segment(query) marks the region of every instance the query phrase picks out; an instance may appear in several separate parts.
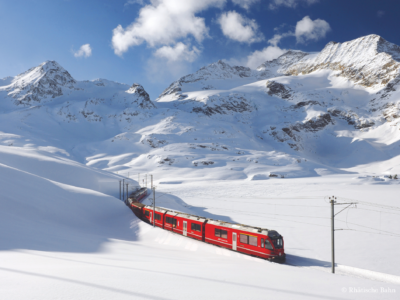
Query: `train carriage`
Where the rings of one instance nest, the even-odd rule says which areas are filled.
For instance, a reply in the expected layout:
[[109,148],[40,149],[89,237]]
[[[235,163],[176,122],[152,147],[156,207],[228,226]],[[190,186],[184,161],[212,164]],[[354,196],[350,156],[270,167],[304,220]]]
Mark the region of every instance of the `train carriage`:
[[234,224],[223,222],[224,221],[209,220],[207,223],[205,235],[205,241],[209,243],[251,255],[261,257],[266,259],[284,261],[285,259],[283,239],[276,231],[238,224]]
[[[179,233],[179,229],[176,229],[177,226],[179,226],[179,224],[176,218],[175,218],[178,213],[173,211],[167,211],[164,216],[164,229],[172,231]],[[181,226],[183,225],[181,224],[180,224]],[[181,229],[180,231],[182,231]]]
[[[277,231],[271,230],[239,224],[233,224],[222,221],[209,219],[180,212],[173,211],[158,207],[155,207],[155,225],[182,235],[243,253],[271,260],[281,261],[285,261],[284,245],[283,238]],[[152,224],[153,220],[153,207],[144,205],[137,202],[132,202],[130,206],[133,212],[144,221]]]
[[203,241],[204,241],[205,233],[205,224],[207,221],[207,219],[202,217],[192,215],[183,213],[179,213],[174,217],[177,221],[177,225],[175,229],[173,230],[185,236],[186,236]]
[[128,204],[131,204],[133,202],[138,202],[146,196],[147,196],[147,188],[145,187],[141,187],[143,188],[138,188],[130,194],[127,198],[127,199]]
[[138,218],[142,219],[143,213],[143,209],[145,206],[144,204],[137,202],[132,202],[131,201],[130,206],[131,209]]
[[165,215],[168,211],[168,210],[158,207],[156,207],[155,210],[155,224],[157,227],[164,228],[164,223]]

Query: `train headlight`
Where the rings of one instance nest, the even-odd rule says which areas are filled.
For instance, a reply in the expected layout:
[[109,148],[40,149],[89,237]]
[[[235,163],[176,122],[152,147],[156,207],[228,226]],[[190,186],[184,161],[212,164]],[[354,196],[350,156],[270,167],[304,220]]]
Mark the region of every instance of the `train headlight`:
[[279,253],[279,256],[283,255],[281,254],[283,253]]

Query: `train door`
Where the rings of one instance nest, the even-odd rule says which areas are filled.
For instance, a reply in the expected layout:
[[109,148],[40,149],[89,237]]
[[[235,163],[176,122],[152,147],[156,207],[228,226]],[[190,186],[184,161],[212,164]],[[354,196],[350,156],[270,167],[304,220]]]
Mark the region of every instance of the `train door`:
[[236,250],[235,251],[237,250],[237,235],[234,231],[232,234],[232,250]]
[[186,236],[187,236],[187,221],[183,221],[183,235]]

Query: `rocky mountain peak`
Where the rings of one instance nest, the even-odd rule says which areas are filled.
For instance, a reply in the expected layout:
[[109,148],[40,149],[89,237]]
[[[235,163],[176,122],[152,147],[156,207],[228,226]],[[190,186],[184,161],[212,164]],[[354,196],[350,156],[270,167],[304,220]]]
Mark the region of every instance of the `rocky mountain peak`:
[[46,61],[38,66],[34,67],[23,73],[16,76],[13,81],[14,84],[20,86],[26,86],[30,84],[43,84],[48,80],[53,80],[56,84],[68,87],[72,87],[76,82],[74,78],[60,65],[55,61]]
[[260,78],[266,78],[274,76],[280,73],[285,73],[286,69],[293,64],[296,63],[308,55],[310,54],[308,53],[296,50],[289,50],[277,58],[270,61],[267,61],[258,67],[256,71],[260,72],[258,76]]
[[139,106],[146,109],[155,108],[154,104],[150,99],[149,95],[145,90],[142,85],[135,83],[126,91],[127,93],[137,97],[136,101]]
[[212,80],[238,79],[243,78],[254,76],[254,72],[250,68],[242,66],[233,66],[221,60],[220,60],[216,62],[203,67],[196,72],[182,77],[178,80],[172,83],[159,97],[159,99],[165,96],[178,93],[182,91],[182,86],[186,84],[190,84],[195,83],[199,84],[203,90],[216,89],[216,87],[208,83]]
[[32,105],[32,103],[39,103],[47,98],[54,98],[63,95],[63,89],[75,89],[76,80],[63,68],[55,61],[47,61],[37,66],[32,68],[25,72],[14,77],[11,84],[6,88],[9,92],[8,95],[15,99],[15,103],[18,105]]
[[329,69],[337,72],[336,76],[344,77],[357,84],[367,87],[383,87],[390,81],[399,76],[400,66],[400,47],[389,42],[377,35],[368,35],[354,40],[342,43],[332,42],[328,43],[321,52],[317,55],[306,56],[297,62],[287,67],[284,73],[294,75],[306,74],[323,69]]

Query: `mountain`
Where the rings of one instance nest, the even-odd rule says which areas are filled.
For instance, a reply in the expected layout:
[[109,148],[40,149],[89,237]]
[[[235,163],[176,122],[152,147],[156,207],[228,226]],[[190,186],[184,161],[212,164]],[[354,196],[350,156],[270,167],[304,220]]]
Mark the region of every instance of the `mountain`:
[[239,179],[256,180],[274,177],[300,177],[351,172],[381,175],[400,172],[398,151],[400,135],[398,122],[400,103],[400,96],[398,92],[400,55],[399,47],[374,34],[341,44],[330,41],[319,54],[290,50],[278,58],[264,63],[255,70],[218,61],[175,81],[153,102],[141,84],[126,85],[102,79],[90,81],[77,81],[55,61],[48,61],[15,77],[0,80],[1,143],[10,147],[30,147],[37,150],[50,149],[93,167],[115,172],[134,173],[152,172],[160,178],[173,175],[179,179]]
[[6,90],[9,91],[8,95],[15,99],[15,104],[27,106],[35,103],[38,104],[50,98],[55,98],[63,95],[66,90],[74,90],[76,82],[68,72],[64,69],[55,61],[47,61],[36,67],[32,68],[25,72],[13,78],[10,85],[6,86]]

